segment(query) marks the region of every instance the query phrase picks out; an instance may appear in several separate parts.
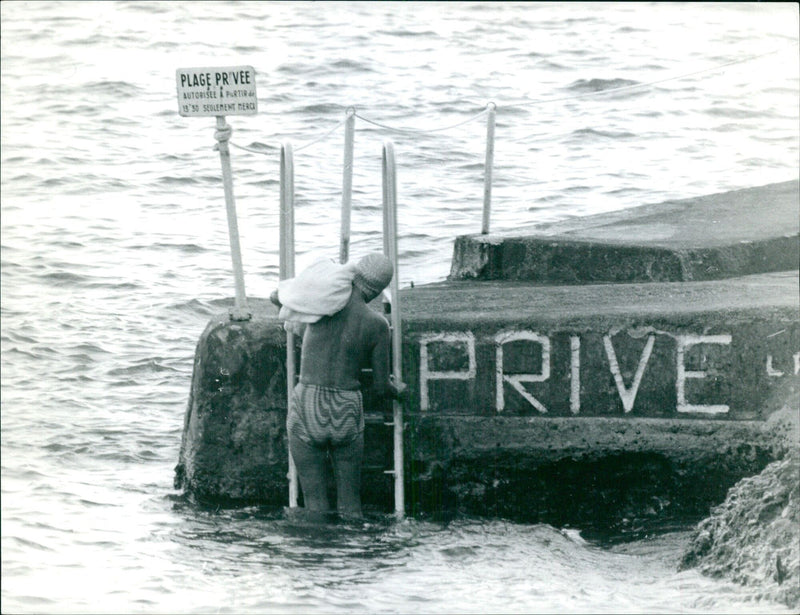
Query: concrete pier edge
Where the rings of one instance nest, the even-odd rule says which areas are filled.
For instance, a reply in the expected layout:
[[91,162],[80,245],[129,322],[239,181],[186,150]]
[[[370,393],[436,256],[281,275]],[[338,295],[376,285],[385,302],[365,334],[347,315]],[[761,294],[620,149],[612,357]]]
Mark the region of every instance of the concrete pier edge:
[[[736,207],[747,209],[752,198],[780,200],[783,219],[759,225],[749,246],[762,245],[766,260],[752,274],[753,257],[728,259],[743,266],[740,272],[720,266],[723,276],[674,282],[631,279],[576,285],[560,280],[451,281],[401,290],[404,313],[404,375],[412,394],[406,409],[406,497],[409,512],[421,514],[448,512],[493,515],[555,524],[600,523],[608,526],[704,515],[738,479],[755,474],[795,445],[786,435],[799,412],[800,335],[797,262],[775,264],[767,245],[791,256],[797,245],[797,181],[740,192]],[[233,323],[224,313],[211,320],[198,344],[175,484],[198,500],[234,505],[246,503],[286,505],[285,336],[275,310],[267,301],[252,299],[253,320]],[[391,466],[391,435],[382,420],[385,409],[368,402],[363,498],[369,510],[391,511],[391,482],[382,471]],[[670,232],[654,210],[635,221],[644,237],[647,215],[654,216],[663,239]],[[614,222],[593,220],[590,226],[608,238]],[[699,199],[719,208],[720,194]],[[630,228],[633,223],[616,215],[618,228]]]

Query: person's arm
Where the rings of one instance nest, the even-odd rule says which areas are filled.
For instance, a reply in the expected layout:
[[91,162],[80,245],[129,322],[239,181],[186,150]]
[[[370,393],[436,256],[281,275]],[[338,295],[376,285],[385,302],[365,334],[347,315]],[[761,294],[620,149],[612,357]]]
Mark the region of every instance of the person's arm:
[[283,306],[282,305],[279,299],[278,290],[279,289],[276,289],[271,293],[270,298],[271,302],[279,308]]
[[390,346],[390,334],[388,324],[382,318],[375,334],[375,343],[372,350],[371,363],[373,378],[373,393],[379,398],[403,399],[406,386],[403,382],[395,383],[390,373],[390,358],[389,354]]
[[[307,328],[307,324],[288,320],[284,322],[284,329],[288,332],[292,333],[301,337],[303,337]],[[278,289],[275,289],[270,296],[270,301],[280,309],[283,307],[279,299]]]

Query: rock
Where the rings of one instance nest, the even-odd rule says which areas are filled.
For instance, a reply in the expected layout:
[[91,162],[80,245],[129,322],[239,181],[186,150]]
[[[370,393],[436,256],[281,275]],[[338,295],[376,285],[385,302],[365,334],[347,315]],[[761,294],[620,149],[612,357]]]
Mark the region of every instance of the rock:
[[[781,460],[771,463],[758,475],[744,479],[731,488],[724,502],[713,509],[711,515],[697,526],[680,565],[681,569],[695,567],[703,573],[711,576],[727,578],[735,582],[758,589],[760,598],[783,603],[795,609],[800,607],[800,447],[793,446]],[[795,408],[794,413],[796,427],[798,412]]]

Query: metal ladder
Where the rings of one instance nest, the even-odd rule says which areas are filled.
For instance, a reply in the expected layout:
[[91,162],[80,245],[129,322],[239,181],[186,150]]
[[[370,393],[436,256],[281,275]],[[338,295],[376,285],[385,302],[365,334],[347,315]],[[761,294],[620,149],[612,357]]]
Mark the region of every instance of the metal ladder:
[[[391,298],[390,323],[392,355],[392,375],[395,382],[402,382],[402,343],[401,310],[399,299],[399,275],[398,268],[396,174],[393,143],[387,141],[383,143],[382,160],[383,190],[383,254],[392,261],[394,271],[389,293]],[[294,179],[292,147],[288,142],[281,146],[280,169],[280,280],[295,276],[294,221]],[[394,515],[402,519],[405,513],[403,431],[404,425],[402,405],[396,400],[392,401],[392,421],[383,424],[393,427],[393,468],[383,472],[394,477]],[[340,259],[346,262],[349,246],[350,199],[347,188],[348,182],[348,170],[352,174],[352,137],[349,137],[345,157],[345,187],[343,199],[342,231]],[[287,412],[292,400],[292,394],[297,378],[295,335],[287,331],[287,355],[286,359],[287,383]],[[297,507],[299,489],[296,468],[289,453],[289,467],[287,476],[289,483],[289,508]]]

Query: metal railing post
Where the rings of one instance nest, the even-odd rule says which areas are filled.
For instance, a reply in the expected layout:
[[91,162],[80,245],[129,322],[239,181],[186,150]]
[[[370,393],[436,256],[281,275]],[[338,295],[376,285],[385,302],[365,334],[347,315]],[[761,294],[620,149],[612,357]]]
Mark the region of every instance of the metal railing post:
[[339,260],[342,265],[349,261],[349,253],[351,225],[352,191],[355,111],[351,106],[347,111],[347,117],[345,127],[345,138],[343,174],[342,204]]
[[495,139],[495,123],[496,107],[495,103],[491,102],[487,106],[488,111],[487,118],[487,127],[486,148],[484,172],[484,192],[483,211],[481,233],[488,234],[490,227],[491,199],[493,167]]
[[[292,146],[288,143],[283,143],[281,147],[280,166],[280,257],[279,276],[281,280],[294,277],[295,273],[294,216],[294,178]],[[295,337],[294,333],[287,331],[286,371],[287,383],[287,416],[291,407],[296,374]],[[289,508],[297,508],[299,491],[296,467],[290,453],[288,454]]]
[[216,128],[215,137],[218,143],[222,171],[230,245],[235,283],[235,306],[230,312],[230,319],[235,320],[249,320],[251,316],[248,306],[245,291],[243,269],[239,239],[238,225],[234,198],[229,143],[231,129],[226,123],[225,116],[216,116]]
[[[397,194],[394,149],[391,141],[386,141],[383,146],[382,159],[383,191],[384,253],[393,263],[394,273],[391,283],[392,359],[392,374],[396,383],[402,382],[402,351],[401,310],[399,294],[399,276],[397,240]],[[404,496],[403,409],[399,401],[393,400],[393,427],[394,467],[392,472],[394,477],[395,513],[400,517],[404,516],[405,510]]]
[[281,145],[280,168],[280,251],[281,257],[279,275],[281,280],[295,276],[294,265],[294,181],[293,153],[291,144],[287,142]]

